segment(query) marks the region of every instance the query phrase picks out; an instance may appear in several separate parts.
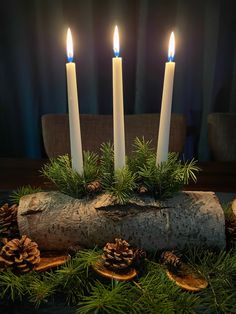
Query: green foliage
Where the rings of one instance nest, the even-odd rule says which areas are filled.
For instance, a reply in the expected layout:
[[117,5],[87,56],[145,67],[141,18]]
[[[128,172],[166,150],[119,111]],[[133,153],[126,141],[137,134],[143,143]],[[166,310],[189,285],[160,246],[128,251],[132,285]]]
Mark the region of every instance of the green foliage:
[[10,201],[15,204],[19,204],[20,198],[26,195],[35,193],[43,191],[42,190],[42,189],[30,186],[31,185],[26,185],[28,186],[23,186],[17,189],[11,193],[10,197]]
[[110,190],[108,189],[112,186],[114,179],[114,151],[113,144],[112,146],[109,142],[107,143],[103,143],[101,146],[100,151],[101,149],[100,166],[100,180],[102,184],[103,189],[106,190]]
[[120,283],[113,281],[98,280],[99,277],[91,270],[90,266],[98,260],[101,252],[96,250],[85,250],[80,252],[72,259],[64,265],[54,271],[43,273],[37,273],[33,272],[25,275],[18,276],[14,274],[9,270],[5,271],[0,271],[0,297],[2,301],[7,300],[13,301],[27,299],[37,307],[46,302],[51,300],[58,293],[64,297],[66,303],[72,304],[77,306],[77,313],[114,313],[127,314],[140,313],[155,314],[162,313],[166,314],[183,313],[234,313],[236,301],[236,250],[228,252],[213,252],[202,249],[190,249],[183,252],[183,259],[196,271],[203,275],[209,281],[209,287],[197,293],[191,293],[183,291],[174,283],[168,279],[164,267],[154,260],[147,260],[143,270],[143,274],[133,282]]
[[52,295],[56,292],[57,286],[57,282],[53,273],[49,272],[42,276],[36,273],[33,273],[30,277],[28,274],[28,279],[27,281],[28,285],[27,292],[29,296],[29,301],[33,303],[37,309],[41,304],[42,303],[46,303]]
[[76,198],[81,198],[87,195],[86,188],[86,184],[93,181],[97,178],[99,169],[97,168],[98,157],[96,154],[88,152],[84,152],[84,172],[83,177],[79,174],[72,168],[71,161],[70,157],[68,155],[60,156],[54,159],[51,159],[49,163],[45,165],[42,169],[42,174],[52,181],[58,189],[60,191],[63,193]]
[[123,204],[127,203],[131,197],[134,192],[136,185],[135,181],[136,179],[136,175],[130,171],[128,167],[124,167],[126,168],[116,170],[115,172],[114,179],[110,188],[108,188],[108,192],[109,192],[114,195],[117,199],[118,203]]
[[199,295],[201,303],[207,308],[216,313],[235,313],[233,306],[236,302],[236,250],[228,252],[223,251],[216,253],[209,251],[202,252],[202,249],[194,249],[189,252],[188,258],[188,262],[192,264],[192,267],[204,276],[209,283],[209,288],[200,292]]
[[99,173],[98,160],[99,160],[98,155],[92,152],[87,151],[83,153],[84,163],[84,182],[85,184],[90,182],[94,180],[98,177]]
[[165,314],[174,313],[195,313],[195,310],[199,304],[197,295],[190,294],[190,293],[181,291],[181,289],[171,281],[170,281],[166,275],[165,270],[161,265],[155,262],[149,261],[148,260],[147,265],[148,272],[144,276],[140,278],[139,282],[136,286],[136,289],[138,289],[139,296],[134,303],[134,307],[136,308],[136,313],[167,313]]
[[151,141],[145,141],[144,138],[140,139],[136,137],[133,146],[134,148],[132,156],[128,160],[129,167],[130,169],[133,173],[137,173],[140,171],[140,167],[148,167],[149,161],[151,159],[155,159],[155,154],[152,148],[151,147]]
[[42,174],[54,183],[58,190],[65,194],[73,197],[78,198],[82,197],[84,193],[83,179],[76,171],[72,169],[71,160],[68,155],[60,156],[54,159],[51,159],[49,163],[43,166],[42,170]]
[[114,195],[119,203],[123,204],[129,201],[132,196],[137,191],[139,186],[145,186],[148,190],[149,194],[158,199],[164,199],[172,196],[191,180],[196,181],[196,177],[195,173],[200,170],[196,165],[196,160],[182,163],[179,159],[177,153],[170,153],[167,160],[156,167],[156,156],[152,148],[150,141],[145,142],[144,138],[140,139],[136,138],[134,142],[134,151],[131,157],[127,159],[127,166],[117,171],[114,171],[114,151],[113,146],[109,143],[102,144],[101,149],[101,154],[100,158],[96,154],[88,152],[84,152],[84,173],[82,177],[75,171],[71,168],[71,161],[68,155],[59,157],[50,161],[51,162],[43,167],[42,172],[46,177],[52,181],[61,192],[76,198],[81,198],[89,194],[86,188],[87,184],[93,181],[100,181],[103,192],[108,192]]
[[128,298],[129,294],[129,284],[120,283],[120,282],[114,285],[104,286],[101,282],[96,282],[94,286],[92,287],[91,292],[89,296],[85,296],[80,304],[81,305],[78,309],[76,313],[81,314],[91,313],[106,314],[117,313],[115,314],[124,313],[131,313],[132,304]]
[[83,250],[78,252],[76,256],[76,260],[77,260],[81,269],[86,270],[86,273],[88,273],[89,267],[93,265],[100,257],[102,253],[102,251],[101,250],[97,250],[97,248],[92,249],[94,250]]
[[0,271],[0,298],[1,300],[5,299],[13,301],[17,299],[21,300],[25,292],[25,282],[24,277],[20,277],[16,275],[9,270],[5,270],[7,271]]
[[162,162],[160,165],[156,166],[156,159],[154,155],[150,156],[150,157],[146,162],[146,164],[140,166],[138,171],[139,181],[148,188],[148,189],[155,198],[162,199],[168,198],[173,196],[177,192],[182,189],[184,185],[188,183],[190,179],[196,181],[195,171],[196,172],[200,170],[196,165],[196,161],[192,160],[183,164],[178,158],[178,154],[174,153],[169,153],[167,162]]

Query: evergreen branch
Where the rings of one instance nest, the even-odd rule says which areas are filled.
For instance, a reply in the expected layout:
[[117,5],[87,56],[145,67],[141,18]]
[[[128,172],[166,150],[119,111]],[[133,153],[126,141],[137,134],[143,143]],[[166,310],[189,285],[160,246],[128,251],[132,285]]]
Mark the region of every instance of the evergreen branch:
[[75,257],[55,271],[43,273],[38,273],[32,272],[21,276],[13,274],[10,270],[0,271],[0,296],[1,300],[14,300],[26,298],[33,303],[37,307],[42,303],[47,301],[57,293],[65,296],[68,303],[79,304],[78,313],[119,313],[123,314],[136,313],[145,313],[149,314],[158,313],[170,314],[179,313],[234,313],[234,305],[236,301],[236,293],[235,289],[236,281],[236,250],[218,252],[212,252],[205,249],[197,248],[186,250],[182,258],[192,268],[206,278],[209,283],[209,287],[199,292],[193,293],[184,292],[173,282],[168,279],[165,269],[155,261],[150,260],[146,260],[143,274],[136,284],[111,282],[113,283],[97,282],[94,272],[90,271],[90,266],[95,263],[101,254],[101,252],[96,250],[88,250],[80,251]]
[[26,195],[33,194],[33,193],[42,192],[42,189],[40,188],[33,187],[29,185],[25,186],[23,186],[18,188],[11,193],[9,199],[10,197],[10,201],[15,204],[19,204],[20,198]]
[[102,184],[103,189],[106,190],[107,190],[112,186],[114,178],[114,150],[113,145],[110,144],[110,142],[106,143],[103,143],[101,146],[100,151],[101,149],[100,168],[100,180]]
[[147,166],[148,162],[148,160],[154,156],[155,156],[154,151],[153,153],[153,148],[151,148],[151,141],[145,141],[144,137],[141,138],[143,139],[139,139],[137,136],[134,141],[133,147],[134,147],[133,153],[131,157],[131,158],[128,159],[128,164],[129,168],[133,173],[137,173],[139,171],[140,167],[145,166]]
[[130,171],[126,166],[125,168],[117,170],[116,170],[114,178],[114,182],[110,188],[108,188],[108,192],[109,192],[117,198],[118,203],[123,204],[127,203],[129,200],[136,187],[136,182],[135,184],[136,176],[136,175]]
[[14,300],[20,299],[21,300],[26,291],[24,277],[20,277],[16,275],[10,270],[5,270],[7,271],[0,271],[0,298],[2,301],[5,297],[7,300],[16,301]]
[[98,159],[99,161],[98,155],[92,152],[91,152],[88,151],[83,153],[84,159],[84,182],[87,183],[91,182],[97,179],[97,178],[99,174]]
[[95,249],[93,250],[88,250],[80,251],[76,256],[76,257],[69,261],[63,266],[56,271],[57,276],[57,280],[59,288],[66,296],[66,300],[67,304],[77,304],[81,300],[84,295],[89,293],[91,285],[94,280],[89,272],[89,267],[96,262],[101,255],[101,252]]
[[57,282],[56,282],[54,274],[52,272],[48,272],[50,273],[46,273],[41,279],[38,274],[34,274],[33,276],[33,280],[27,280],[28,286],[29,301],[33,303],[37,309],[43,302],[46,303],[51,296],[52,298],[53,294],[55,294],[57,287]]
[[100,192],[108,192],[114,195],[119,203],[123,204],[127,202],[138,189],[138,187],[142,187],[147,188],[148,192],[156,199],[162,199],[171,197],[192,179],[196,183],[196,173],[200,170],[193,159],[189,162],[181,163],[176,153],[169,153],[168,160],[156,166],[156,156],[151,147],[151,141],[145,142],[144,138],[140,139],[136,138],[134,142],[134,149],[132,157],[127,159],[127,165],[125,168],[115,172],[114,169],[114,151],[113,146],[109,143],[105,143],[101,145],[101,156],[99,160],[97,153],[84,152],[84,173],[82,176],[72,169],[71,161],[68,155],[64,156],[60,156],[55,159],[50,160],[50,163],[44,166],[42,170],[43,174],[52,181],[61,192],[76,198],[81,198],[87,196],[91,196],[86,186],[93,181],[98,181],[102,184]]
[[83,197],[84,193],[84,182],[83,177],[78,174],[73,168],[72,170],[71,160],[68,155],[63,155],[65,156],[60,156],[54,159],[51,159],[49,163],[43,166],[42,170],[42,174],[54,183],[58,190],[67,195],[77,198]]
[[165,314],[174,313],[194,313],[199,305],[199,297],[195,295],[191,294],[187,292],[182,292],[180,288],[171,281],[170,281],[166,275],[165,269],[160,265],[154,262],[147,261],[148,265],[147,264],[148,271],[146,275],[140,279],[140,286],[142,287],[141,291],[142,293],[137,301],[138,304],[142,306],[143,312],[148,313],[167,313]]
[[151,193],[155,198],[162,199],[171,197],[182,188],[184,184],[188,183],[190,179],[196,180],[195,172],[199,171],[199,169],[196,165],[196,161],[192,160],[183,164],[181,162],[178,158],[178,154],[174,153],[169,153],[168,160],[156,166],[156,158],[154,155],[150,157],[144,165],[139,167],[138,176],[141,183],[142,184],[148,187],[148,188]]
[[114,286],[110,286],[106,287],[100,282],[96,282],[92,288],[90,296],[85,296],[81,302],[81,307],[79,307],[76,313],[81,314],[91,313],[104,314],[108,314],[112,313],[116,314],[125,313],[132,313],[132,307],[131,303],[128,299],[129,291],[129,284],[125,283],[118,283]]
[[97,248],[92,249],[94,250],[85,250],[79,251],[76,257],[78,263],[82,269],[86,270],[87,274],[90,266],[97,262],[100,257],[102,253],[102,251],[97,249]]
[[197,178],[195,174],[196,173],[202,170],[196,165],[198,161],[193,159],[188,162],[185,162],[183,166],[183,182],[184,184],[188,184],[190,179],[194,181],[196,184]]

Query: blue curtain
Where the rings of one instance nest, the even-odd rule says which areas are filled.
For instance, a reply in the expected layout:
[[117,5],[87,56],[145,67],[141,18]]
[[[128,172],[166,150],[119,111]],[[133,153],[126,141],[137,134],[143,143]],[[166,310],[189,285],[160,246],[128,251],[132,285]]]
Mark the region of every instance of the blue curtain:
[[160,110],[164,70],[164,64],[167,59],[167,49],[170,32],[174,29],[176,36],[176,68],[173,101],[173,112],[182,113],[187,116],[191,134],[187,140],[185,152],[188,157],[193,155],[201,160],[209,159],[207,141],[207,115],[211,112],[236,112],[236,15],[233,9],[235,1],[207,0],[190,1],[182,0],[141,0],[137,1],[131,0],[85,0],[10,0],[1,2],[0,21],[1,27],[0,62],[0,157],[21,157],[40,158],[44,156],[41,131],[41,116],[46,113],[66,113],[67,109],[65,66],[66,58],[66,30],[69,25],[73,34],[79,94],[80,113],[112,114],[111,58],[113,57],[112,44],[113,29],[115,24],[119,25],[123,63],[125,112],[129,114],[159,112]]

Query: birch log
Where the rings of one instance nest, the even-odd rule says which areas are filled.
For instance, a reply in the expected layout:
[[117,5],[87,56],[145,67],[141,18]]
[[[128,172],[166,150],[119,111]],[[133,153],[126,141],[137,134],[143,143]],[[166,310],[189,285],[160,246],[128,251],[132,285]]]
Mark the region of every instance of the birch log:
[[77,244],[92,249],[95,245],[102,247],[107,242],[111,242],[117,237],[125,239],[134,245],[149,251],[160,249],[182,248],[186,245],[202,246],[224,248],[225,242],[224,214],[217,198],[213,192],[188,192],[179,192],[175,197],[162,202],[158,202],[150,198],[137,197],[131,200],[129,204],[124,206],[114,204],[114,200],[111,195],[103,194],[89,200],[79,200],[57,192],[42,192],[25,196],[21,198],[18,210],[18,224],[21,235],[25,234],[37,242],[41,250],[66,250],[69,246]]

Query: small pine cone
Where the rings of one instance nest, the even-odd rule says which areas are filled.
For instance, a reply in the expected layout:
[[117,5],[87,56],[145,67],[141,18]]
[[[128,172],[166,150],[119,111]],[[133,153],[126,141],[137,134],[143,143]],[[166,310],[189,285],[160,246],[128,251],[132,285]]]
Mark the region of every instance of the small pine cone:
[[161,262],[165,265],[170,269],[177,269],[181,267],[182,263],[180,257],[176,256],[173,252],[169,251],[166,251],[162,253],[161,258]]
[[146,194],[148,192],[148,188],[146,186],[142,185],[138,188],[138,193],[141,194]]
[[135,256],[135,255],[129,244],[125,240],[119,239],[115,239],[115,243],[107,243],[104,248],[102,257],[104,261],[104,266],[111,269],[115,271],[124,271],[128,269],[132,264],[134,260]]
[[18,206],[15,204],[11,206],[10,206],[6,203],[1,207],[0,208],[0,230],[1,234],[6,235],[10,234],[11,233],[11,229],[16,227],[17,223],[17,212]]
[[7,242],[3,247],[0,254],[0,264],[5,267],[11,267],[13,271],[21,273],[26,273],[32,270],[40,261],[40,251],[38,250],[38,246],[36,242],[31,241],[31,239],[24,235],[19,239],[14,239]]
[[89,183],[88,183],[86,187],[87,191],[92,194],[95,193],[99,192],[101,189],[101,183],[98,181],[93,181]]

